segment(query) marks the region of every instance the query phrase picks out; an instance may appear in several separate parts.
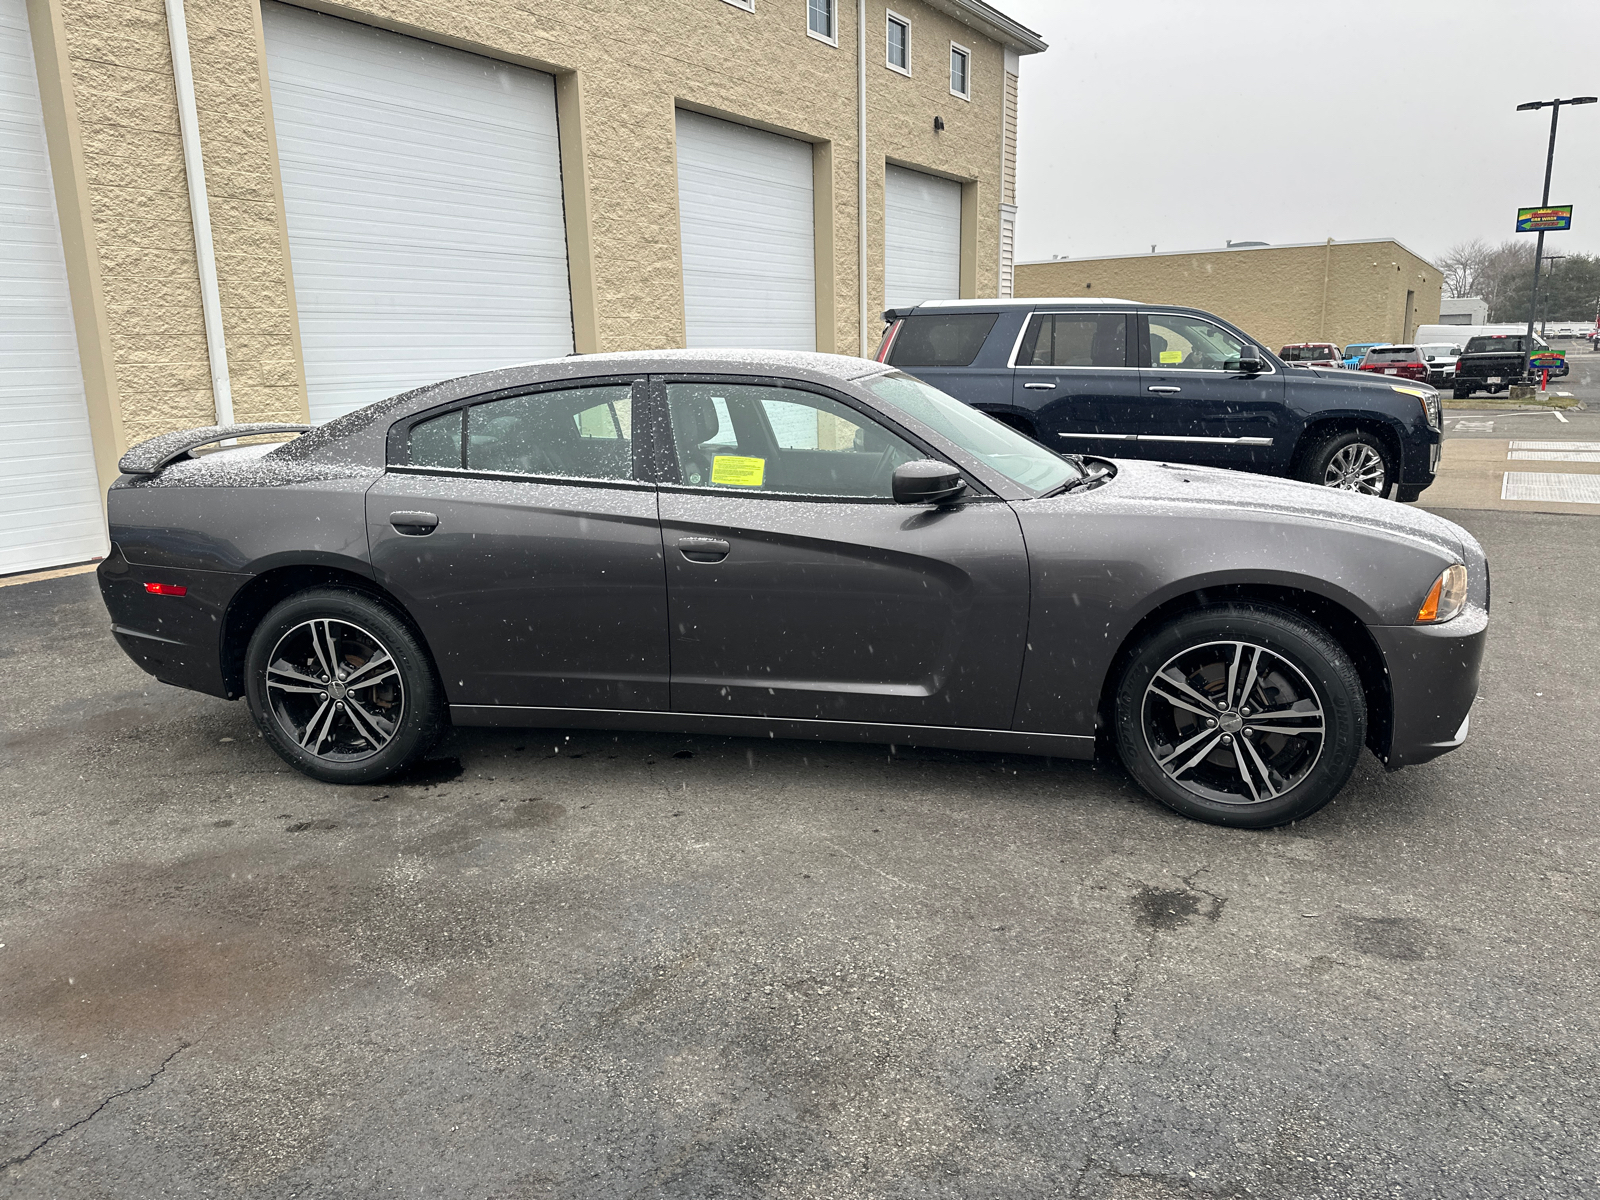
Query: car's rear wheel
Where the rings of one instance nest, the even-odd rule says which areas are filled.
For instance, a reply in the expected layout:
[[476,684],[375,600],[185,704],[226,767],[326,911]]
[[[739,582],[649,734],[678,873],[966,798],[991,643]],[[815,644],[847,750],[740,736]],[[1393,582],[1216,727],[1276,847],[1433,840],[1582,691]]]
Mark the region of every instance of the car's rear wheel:
[[1185,614],[1153,633],[1132,653],[1115,695],[1114,734],[1118,752],[1130,773],[1152,796],[1181,814],[1210,823],[1250,828],[1270,828],[1309,816],[1329,802],[1349,779],[1365,739],[1366,708],[1358,674],[1348,655],[1325,631],[1283,610],[1256,605],[1234,604]]
[[1363,430],[1346,430],[1328,436],[1310,448],[1302,460],[1300,476],[1303,480],[1342,490],[1349,490],[1380,497],[1387,494],[1393,474],[1386,449],[1376,436]]
[[1453,398],[1459,400],[1469,398],[1473,393],[1473,389],[1460,387],[1453,387],[1452,393]]
[[318,588],[299,593],[278,604],[263,618],[251,638],[246,657],[246,690],[251,711],[265,738],[288,763],[314,778],[334,783],[366,783],[387,777],[418,759],[436,742],[443,726],[443,700],[430,659],[407,624],[383,603],[361,592],[343,588]]

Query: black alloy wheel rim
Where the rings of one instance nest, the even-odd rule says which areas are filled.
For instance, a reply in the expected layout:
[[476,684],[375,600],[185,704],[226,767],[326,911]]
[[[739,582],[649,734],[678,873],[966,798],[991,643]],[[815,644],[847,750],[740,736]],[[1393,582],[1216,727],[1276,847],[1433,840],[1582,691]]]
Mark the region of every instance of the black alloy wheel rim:
[[1188,648],[1171,657],[1154,675],[1144,693],[1141,717],[1146,745],[1157,766],[1176,785],[1206,801],[1251,805],[1276,801],[1303,783],[1318,763],[1326,737],[1324,705],[1305,674],[1283,656],[1263,646],[1243,641],[1214,641]]
[[299,623],[280,637],[268,660],[264,678],[268,706],[281,731],[302,750],[324,761],[347,763],[365,760],[382,751],[393,739],[404,718],[405,690],[396,659],[378,637],[364,628],[341,618],[316,618]]

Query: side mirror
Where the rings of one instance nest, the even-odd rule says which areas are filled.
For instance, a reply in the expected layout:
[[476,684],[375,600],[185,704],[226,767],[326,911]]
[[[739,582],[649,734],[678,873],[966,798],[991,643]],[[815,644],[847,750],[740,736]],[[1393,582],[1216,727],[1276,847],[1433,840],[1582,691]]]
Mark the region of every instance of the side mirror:
[[1265,361],[1258,357],[1258,351],[1252,347],[1246,347],[1241,353],[1241,358],[1234,360],[1226,360],[1223,365],[1225,371],[1235,372],[1245,374],[1257,374],[1263,372],[1266,368]]
[[897,504],[941,504],[956,499],[968,489],[955,466],[932,460],[913,460],[900,465],[895,469],[892,479],[892,495]]

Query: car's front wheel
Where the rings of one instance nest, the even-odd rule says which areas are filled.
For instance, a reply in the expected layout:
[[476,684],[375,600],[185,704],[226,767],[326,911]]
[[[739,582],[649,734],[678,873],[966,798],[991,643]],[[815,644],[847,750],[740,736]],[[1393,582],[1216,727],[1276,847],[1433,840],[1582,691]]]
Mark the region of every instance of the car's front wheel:
[[1329,802],[1349,779],[1365,739],[1366,706],[1358,675],[1348,655],[1325,631],[1286,611],[1260,605],[1232,604],[1185,614],[1151,634],[1134,650],[1115,691],[1114,736],[1121,760],[1143,789],[1175,811],[1204,822],[1248,828],[1270,828],[1309,816]]
[[1387,494],[1392,478],[1392,472],[1386,450],[1378,438],[1363,430],[1348,430],[1329,435],[1309,449],[1303,457],[1299,474],[1302,480],[1342,490],[1349,490],[1380,497]]
[[359,590],[331,587],[307,590],[282,601],[267,614],[253,633],[246,656],[246,690],[251,711],[266,740],[290,765],[315,778],[334,783],[367,783],[392,775],[427,753],[442,731],[444,705],[430,660],[410,628],[387,606]]

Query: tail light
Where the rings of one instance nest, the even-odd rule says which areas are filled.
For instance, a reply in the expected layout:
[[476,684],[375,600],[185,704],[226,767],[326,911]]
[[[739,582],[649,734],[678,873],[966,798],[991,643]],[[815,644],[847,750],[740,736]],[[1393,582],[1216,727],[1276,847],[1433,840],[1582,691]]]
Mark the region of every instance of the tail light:
[[903,323],[903,319],[896,319],[887,329],[875,359],[876,362],[884,363],[888,361],[888,356],[891,350],[893,342]]
[[148,582],[143,585],[146,592],[153,595],[185,597],[187,590],[186,586],[182,585],[167,583]]

